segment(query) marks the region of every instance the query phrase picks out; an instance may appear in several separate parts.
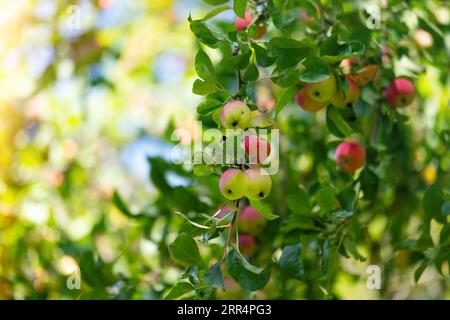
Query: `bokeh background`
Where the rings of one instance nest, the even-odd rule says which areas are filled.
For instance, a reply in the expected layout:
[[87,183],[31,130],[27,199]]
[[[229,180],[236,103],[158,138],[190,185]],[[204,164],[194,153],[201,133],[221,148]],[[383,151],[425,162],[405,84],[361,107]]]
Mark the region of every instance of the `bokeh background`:
[[[168,223],[171,218],[170,205],[161,204],[160,191],[149,178],[150,164],[161,165],[159,161],[148,161],[147,157],[169,160],[171,147],[169,139],[174,128],[185,128],[194,134],[197,105],[202,98],[191,93],[192,84],[196,77],[192,66],[197,46],[189,28],[187,18],[189,14],[198,17],[206,14],[207,6],[200,0],[82,0],[78,1],[28,0],[18,1],[0,1],[0,161],[0,299],[72,298],[121,299],[159,299],[179,278],[182,271],[167,258],[166,236],[171,236]],[[417,81],[425,112],[415,112],[414,125],[427,132],[431,145],[436,144],[436,132],[445,127],[448,120],[449,86],[441,82],[439,70],[427,65]],[[450,297],[446,281],[430,269],[417,286],[409,273],[398,272],[388,297],[399,298],[413,297],[422,298]],[[364,266],[348,262],[347,271],[337,276],[336,293],[342,298],[378,298],[377,293],[367,290],[364,278],[351,276],[352,272],[364,275]],[[423,184],[430,185],[435,181],[438,167],[448,168],[449,155],[440,164],[427,157],[423,150],[417,165]],[[191,178],[169,171],[166,178],[174,198],[186,196],[175,191],[191,185]],[[111,200],[116,190],[128,203],[130,214],[145,211],[152,218],[142,222],[124,214]],[[67,278],[77,272],[81,273],[81,290],[72,290],[67,287]],[[372,226],[374,234],[380,237],[387,219],[380,217]],[[299,168],[305,171],[311,168],[311,155],[296,159]],[[230,10],[219,15],[222,22],[231,23],[235,16]],[[443,24],[449,25],[449,9],[440,12]],[[298,298],[309,297],[299,293]],[[447,47],[450,35],[446,34]]]

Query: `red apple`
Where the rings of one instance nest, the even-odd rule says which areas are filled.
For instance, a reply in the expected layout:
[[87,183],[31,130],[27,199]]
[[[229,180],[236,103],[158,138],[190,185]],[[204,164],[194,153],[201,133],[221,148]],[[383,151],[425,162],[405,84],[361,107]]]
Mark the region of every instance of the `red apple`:
[[253,235],[259,234],[262,230],[266,224],[266,220],[256,209],[251,206],[246,206],[239,214],[237,220],[237,224],[240,230],[246,233]]
[[392,108],[397,108],[405,107],[411,104],[411,103],[415,97],[415,89],[413,83],[409,79],[403,78],[395,78],[389,85],[386,89],[384,95],[387,102]]
[[[248,27],[252,24],[253,17],[250,11],[246,11],[245,14],[245,19],[241,18],[242,17],[237,17],[235,21],[235,26],[237,31],[246,31]],[[256,39],[260,39],[265,33],[266,29],[266,27],[262,25],[256,25],[257,30],[257,34]]]
[[238,239],[239,245],[239,251],[245,256],[250,256],[255,252],[256,248],[256,242],[253,236],[246,234],[241,234],[243,235],[239,235]]
[[237,17],[235,21],[235,26],[237,31],[245,31],[252,21],[252,15],[250,11],[246,11],[245,14],[245,19],[241,18],[242,17]]
[[249,163],[254,164],[260,163],[268,158],[271,151],[271,147],[269,142],[254,135],[244,136],[244,142],[245,152],[249,158]]
[[304,89],[302,89],[296,94],[295,99],[297,103],[300,107],[306,111],[312,112],[316,112],[320,110],[325,107],[328,104],[324,102],[319,102],[310,98],[307,94],[306,94]]
[[358,169],[363,166],[366,158],[366,153],[364,147],[360,144],[356,142],[346,141],[339,144],[336,150],[336,162],[340,169],[348,173],[352,173]]

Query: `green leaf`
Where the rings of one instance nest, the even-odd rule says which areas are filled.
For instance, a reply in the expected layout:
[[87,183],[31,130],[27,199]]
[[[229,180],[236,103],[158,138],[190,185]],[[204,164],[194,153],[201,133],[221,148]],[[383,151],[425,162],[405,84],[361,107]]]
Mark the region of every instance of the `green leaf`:
[[172,191],[172,187],[167,182],[165,174],[167,170],[167,165],[163,158],[157,157],[153,157],[155,158],[147,158],[148,161],[150,165],[150,173],[149,171],[150,178],[152,182],[161,192],[166,193],[167,193]]
[[414,275],[414,279],[417,284],[421,276],[427,267],[429,263],[430,262],[426,259],[422,261],[422,262],[416,270],[415,269]]
[[359,253],[355,244],[355,241],[349,237],[346,237],[343,242],[343,245],[346,251],[346,252],[350,253],[352,257],[356,260],[363,262],[367,260],[367,258],[363,256]]
[[214,5],[213,6],[222,4],[228,2],[228,0],[204,0],[204,2],[210,5]]
[[352,129],[344,119],[338,110],[334,107],[330,105],[327,109],[326,118],[327,126],[330,132],[335,135],[339,137],[343,138],[350,135],[352,131]]
[[263,202],[259,200],[249,199],[250,205],[256,209],[259,212],[266,218],[269,220],[273,220],[278,218],[279,216],[272,213],[271,209]]
[[198,79],[197,78],[194,82],[192,91],[194,94],[201,95],[206,95],[214,92],[218,90],[217,86],[216,85],[213,81],[206,81]]
[[233,9],[236,15],[240,17],[245,19],[245,13],[247,4],[247,0],[234,0],[233,3]]
[[234,70],[241,70],[246,68],[249,64],[251,54],[250,50],[249,52],[243,54],[237,55],[232,56],[225,59],[224,58],[223,64],[228,67]]
[[190,29],[199,40],[199,41],[212,48],[217,48],[221,45],[224,40],[225,42],[225,36],[221,34],[217,31],[213,31],[212,27],[207,24],[201,20],[190,20]]
[[450,201],[449,203],[448,201],[444,203],[441,208],[441,212],[444,217],[446,216],[450,216]]
[[224,289],[224,277],[221,269],[221,265],[218,263],[214,264],[213,264],[205,274],[204,278],[206,283],[210,285],[212,288],[223,289]]
[[281,257],[280,258],[279,263],[282,273],[289,277],[299,280],[303,280],[304,276],[304,267],[301,258],[302,244],[299,244],[291,246],[287,246],[283,248]]
[[318,82],[329,78],[331,74],[331,70],[329,66],[322,58],[315,56],[311,57],[308,57],[302,64],[304,68],[299,76],[299,80],[304,82],[311,83]]
[[314,44],[310,41],[307,40],[299,41],[292,39],[280,37],[277,37],[270,40],[268,44],[269,55],[277,58],[276,62],[278,67],[283,69],[297,66],[298,63],[313,52]]
[[264,268],[260,268],[252,265],[233,247],[227,255],[226,264],[228,272],[241,286],[243,288],[247,290],[254,291],[261,289],[267,284],[270,278],[271,274],[271,265],[269,264]]
[[336,49],[328,54],[321,54],[323,59],[327,62],[331,64],[338,62],[342,60],[351,58],[363,55],[365,50],[365,46],[361,43],[357,41],[353,41],[348,43],[344,43],[337,46]]
[[191,237],[183,233],[178,235],[178,236],[169,246],[169,251],[173,259],[174,260],[181,265],[186,266],[190,266],[195,265],[200,267],[204,267],[204,265],[200,255],[198,247],[195,241]]
[[132,217],[136,216],[134,215],[133,215],[126,204],[122,199],[118,192],[115,190],[113,194],[113,196],[112,200],[117,209],[127,216]]
[[253,63],[249,65],[243,76],[243,80],[247,82],[251,82],[256,81],[259,77],[259,72],[255,64],[253,64]]
[[223,102],[220,101],[215,99],[206,99],[206,100],[200,103],[197,107],[197,113],[203,116],[205,116],[209,114],[213,111],[223,106]]
[[197,176],[207,176],[212,174],[213,172],[212,168],[209,165],[205,164],[195,164],[193,168],[193,173]]
[[366,167],[361,173],[361,174],[359,178],[361,184],[361,188],[363,192],[363,198],[368,200],[369,199],[373,199],[378,189],[379,181],[379,179],[377,175],[368,168]]
[[338,48],[337,35],[338,34],[334,34],[332,35],[323,41],[320,47],[320,54],[321,56],[326,55],[333,55],[336,51],[337,46]]
[[257,64],[262,67],[268,67],[272,65],[275,62],[276,58],[268,56],[267,49],[255,43],[252,43],[252,47],[254,50]]
[[286,107],[289,102],[291,102],[297,92],[297,88],[296,86],[292,86],[282,91],[278,100],[277,101],[275,111],[275,117],[279,115],[284,108]]
[[333,207],[335,200],[335,192],[334,190],[330,185],[319,190],[316,195],[316,199],[317,203],[323,211],[328,211]]
[[442,206],[444,205],[445,201],[444,195],[437,185],[433,185],[427,189],[424,195],[423,202],[423,209],[427,218],[430,219],[432,218],[441,223],[446,223],[447,217],[442,214]]
[[200,49],[197,54],[195,60],[195,69],[199,77],[204,80],[211,80],[211,79],[215,80],[215,75],[213,65],[209,57],[204,51]]
[[[212,18],[217,15],[226,10],[230,9],[231,8],[227,5],[223,5],[225,6],[222,6],[215,8],[209,12],[204,16],[203,21],[205,21]],[[222,2],[225,2],[229,0],[226,0]]]
[[187,282],[178,282],[178,283],[174,285],[164,298],[164,300],[173,300],[178,298],[194,290],[194,289],[193,285]]
[[289,208],[292,212],[294,214],[309,214],[311,209],[310,210],[310,205],[308,200],[308,196],[305,190],[300,188],[298,193],[294,194],[289,194],[287,197],[287,204]]

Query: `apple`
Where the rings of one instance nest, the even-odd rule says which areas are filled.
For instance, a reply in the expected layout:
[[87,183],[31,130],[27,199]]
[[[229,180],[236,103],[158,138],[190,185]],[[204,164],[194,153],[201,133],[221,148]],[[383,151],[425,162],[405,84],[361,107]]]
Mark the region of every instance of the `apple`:
[[250,110],[248,106],[244,103],[238,100],[234,100],[227,103],[223,106],[220,114],[220,118],[222,125],[226,128],[236,128],[247,129],[250,124],[252,119],[252,115]]
[[350,58],[342,60],[340,64],[340,66],[342,69],[344,74],[349,74],[351,71],[352,66],[358,63],[359,62],[358,58],[354,57],[355,58]]
[[270,176],[261,174],[262,169],[258,168],[251,168],[244,171],[247,182],[247,189],[245,193],[245,196],[250,199],[263,199],[269,195],[271,189],[272,183]]
[[244,297],[244,292],[242,288],[240,286],[234,279],[230,278],[225,278],[224,281],[224,290],[217,289],[216,293],[216,297],[219,299],[226,300],[236,300],[243,299]]
[[246,11],[245,14],[245,19],[241,18],[242,17],[237,17],[235,21],[235,26],[237,31],[245,31],[252,21],[252,15],[250,11]]
[[417,29],[415,33],[415,40],[419,47],[424,48],[428,48],[432,46],[433,44],[433,38],[431,34],[423,29]]
[[250,164],[260,163],[267,159],[271,151],[271,147],[269,142],[254,135],[244,136],[244,142],[245,152],[248,156]]
[[304,87],[305,87],[305,91],[310,98],[320,102],[326,102],[334,96],[336,92],[336,83],[334,75],[330,75],[327,79],[317,82],[313,83],[306,83]]
[[331,98],[331,102],[335,107],[342,108],[347,107],[351,108],[357,101],[360,95],[360,91],[359,88],[354,81],[348,78],[345,78],[346,88],[343,92],[337,90],[335,95]]
[[[237,31],[246,31],[248,27],[252,24],[253,17],[250,11],[246,11],[245,14],[245,19],[241,18],[242,17],[237,17],[235,21],[235,26]],[[266,29],[266,27],[262,25],[256,25],[257,30],[257,34],[256,39],[260,39],[265,33]]]
[[252,235],[255,235],[260,233],[266,224],[266,220],[256,209],[251,206],[245,206],[239,214],[237,219],[237,223],[239,230]]
[[413,83],[409,79],[403,78],[396,78],[389,84],[384,93],[385,98],[388,104],[393,108],[399,108],[408,106],[412,102],[415,97],[415,89]]
[[246,177],[243,172],[237,169],[229,169],[222,173],[219,183],[221,194],[226,198],[230,200],[236,200],[242,198],[247,191],[248,183]]
[[319,102],[310,98],[307,94],[306,94],[304,89],[302,89],[296,94],[295,99],[297,103],[300,107],[306,111],[312,112],[316,112],[320,110],[326,106],[327,104],[324,102]]
[[335,156],[336,156],[336,162],[340,169],[345,172],[352,173],[358,169],[363,166],[366,158],[366,153],[364,147],[360,144],[356,142],[346,141],[338,145]]
[[246,234],[242,234],[238,236],[239,250],[244,256],[250,256],[255,252],[256,248],[256,242],[253,236]]

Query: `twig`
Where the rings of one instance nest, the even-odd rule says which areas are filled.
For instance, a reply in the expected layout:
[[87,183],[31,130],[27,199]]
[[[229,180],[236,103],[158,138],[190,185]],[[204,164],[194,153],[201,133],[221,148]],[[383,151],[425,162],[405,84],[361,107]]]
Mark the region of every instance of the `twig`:
[[234,231],[235,227],[235,223],[237,218],[239,209],[240,199],[239,199],[235,201],[235,209],[234,211],[232,220],[229,226],[228,234],[227,235],[227,239],[222,257],[221,262],[222,263],[223,262],[230,247],[231,243],[232,235]]
[[[371,133],[371,145],[375,144],[377,136],[378,127],[380,120],[381,116],[381,112],[382,98],[379,98],[375,106],[375,114],[372,128]],[[384,62],[390,58],[386,51],[387,45],[387,29],[385,25],[383,25],[383,29],[381,41],[381,46],[379,58],[380,66],[383,66]],[[380,0],[380,8],[385,9],[387,6],[387,0]],[[379,15],[382,16],[382,10]]]

